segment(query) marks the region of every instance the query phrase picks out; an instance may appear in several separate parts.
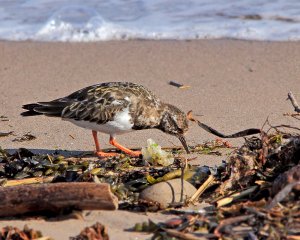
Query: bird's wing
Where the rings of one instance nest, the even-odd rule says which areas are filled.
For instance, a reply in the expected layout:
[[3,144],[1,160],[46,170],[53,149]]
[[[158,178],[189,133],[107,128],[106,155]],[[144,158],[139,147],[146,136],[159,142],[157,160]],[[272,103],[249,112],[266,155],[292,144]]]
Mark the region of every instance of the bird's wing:
[[114,119],[115,114],[120,111],[121,111],[128,106],[129,102],[125,100],[121,100],[123,101],[119,101],[116,103],[108,102],[104,103],[90,102],[83,101],[79,102],[75,102],[68,106],[63,109],[61,116],[62,118],[66,118],[70,119],[87,121],[91,122],[95,122],[101,124],[105,123]]
[[130,100],[125,93],[115,88],[99,87],[98,85],[94,85],[80,90],[75,92],[71,94],[66,97],[61,98],[48,102],[40,102],[32,104],[28,104],[23,106],[24,109],[29,110],[22,115],[27,116],[42,114],[49,116],[59,117],[77,120],[81,120],[100,123],[104,123],[114,119],[116,112],[120,111],[125,108],[130,104]]
[[60,100],[61,101],[72,102],[64,108],[61,114],[62,118],[67,118],[77,120],[81,120],[99,123],[100,124],[105,123],[112,120],[117,112],[121,111],[129,106],[130,101],[124,92],[117,90],[119,89],[103,88],[94,86],[79,91],[72,94],[65,98]]

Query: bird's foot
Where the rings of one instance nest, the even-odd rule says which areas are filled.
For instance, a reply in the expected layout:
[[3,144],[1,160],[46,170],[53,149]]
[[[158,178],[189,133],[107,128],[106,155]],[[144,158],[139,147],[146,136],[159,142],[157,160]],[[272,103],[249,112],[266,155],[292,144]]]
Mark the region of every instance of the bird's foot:
[[[108,153],[100,151],[96,152],[98,151],[95,151],[95,155],[96,155],[100,158],[104,158],[111,157],[120,156],[120,154],[118,153]],[[137,157],[141,156],[141,151],[134,151],[131,150],[127,151],[123,151],[124,153],[133,157]]]
[[126,154],[131,156],[134,157],[139,157],[141,155],[141,151],[136,151],[130,150],[130,149],[123,146],[117,142],[116,141],[113,137],[111,137],[109,143],[117,148]]
[[108,153],[100,151],[95,151],[95,154],[100,158],[114,157],[120,155],[117,153]]
[[138,157],[142,155],[141,151],[133,151],[131,150],[127,151],[129,150],[124,151],[123,149],[123,152],[133,157]]

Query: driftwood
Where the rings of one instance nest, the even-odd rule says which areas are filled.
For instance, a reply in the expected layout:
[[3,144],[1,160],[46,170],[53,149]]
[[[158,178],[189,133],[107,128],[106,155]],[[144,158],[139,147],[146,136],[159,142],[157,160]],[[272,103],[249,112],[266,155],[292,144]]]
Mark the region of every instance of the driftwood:
[[34,212],[58,212],[67,209],[90,210],[114,210],[118,208],[118,198],[112,194],[110,189],[110,185],[106,184],[101,184],[82,182],[77,183],[56,183],[18,186],[0,188],[0,217],[5,217],[19,215]]

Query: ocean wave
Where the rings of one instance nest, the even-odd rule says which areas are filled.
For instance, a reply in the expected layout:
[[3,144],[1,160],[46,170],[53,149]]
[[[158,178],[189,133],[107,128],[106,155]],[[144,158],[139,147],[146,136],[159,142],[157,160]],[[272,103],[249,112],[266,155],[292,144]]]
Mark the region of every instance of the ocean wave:
[[67,0],[46,0],[42,1],[32,0],[15,1],[0,5],[0,39],[13,40],[58,41],[82,42],[116,40],[143,39],[175,39],[180,40],[229,38],[254,40],[291,41],[300,40],[300,2],[293,0],[280,0],[273,2],[266,0],[254,0],[250,2],[245,0],[218,0],[214,1],[206,0],[154,0],[150,1],[140,0],[121,1],[119,0],[103,1],[89,0],[91,1],[73,0],[71,5]]

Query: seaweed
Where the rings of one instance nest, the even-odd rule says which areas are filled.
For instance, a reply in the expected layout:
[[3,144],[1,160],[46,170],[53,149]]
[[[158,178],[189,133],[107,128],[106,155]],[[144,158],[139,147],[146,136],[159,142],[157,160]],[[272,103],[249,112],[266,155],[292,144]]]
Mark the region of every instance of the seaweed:
[[[262,132],[260,137],[245,138],[245,142],[240,148],[234,149],[227,159],[225,165],[210,169],[202,180],[197,193],[188,201],[193,204],[204,202],[210,203],[210,208],[199,212],[188,209],[177,211],[178,218],[159,223],[150,222],[138,224],[131,230],[153,232],[152,239],[223,239],[298,239],[300,235],[300,161],[300,135],[295,133],[284,133],[271,126],[267,133]],[[174,213],[173,209],[165,212]]]
[[24,230],[21,230],[18,228],[10,226],[3,227],[0,231],[0,239],[12,240],[14,239],[19,240],[29,240],[34,239],[39,240],[51,240],[51,238],[49,237],[43,237],[42,233],[33,229],[30,229],[26,224],[23,229]]
[[80,234],[74,237],[70,237],[70,240],[97,240],[95,239],[104,240],[109,240],[109,236],[107,230],[107,228],[103,225],[100,223],[98,222],[96,223],[90,227],[87,227],[80,232]]

